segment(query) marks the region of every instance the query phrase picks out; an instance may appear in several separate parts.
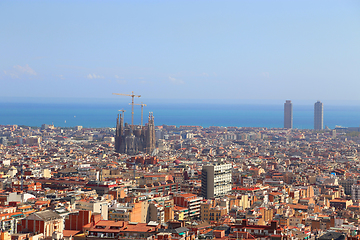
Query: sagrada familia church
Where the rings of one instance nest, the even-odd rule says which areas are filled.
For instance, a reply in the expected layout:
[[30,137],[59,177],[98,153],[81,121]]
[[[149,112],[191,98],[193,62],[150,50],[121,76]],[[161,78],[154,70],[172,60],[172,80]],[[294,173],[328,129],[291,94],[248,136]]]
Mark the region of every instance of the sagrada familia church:
[[142,126],[136,125],[132,126],[124,122],[123,115],[119,113],[116,124],[115,145],[115,152],[122,153],[130,155],[135,155],[141,152],[151,154],[154,150],[156,145],[155,132],[154,118],[152,113],[149,113],[148,123],[146,126]]

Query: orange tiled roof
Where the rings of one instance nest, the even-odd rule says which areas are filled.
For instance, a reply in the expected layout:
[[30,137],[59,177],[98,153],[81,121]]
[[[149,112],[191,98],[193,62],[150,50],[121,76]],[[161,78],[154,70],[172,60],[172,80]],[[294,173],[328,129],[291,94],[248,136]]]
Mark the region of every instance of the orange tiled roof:
[[198,195],[188,193],[184,193],[182,194],[178,194],[181,196],[185,198],[191,197],[195,197]]
[[175,205],[173,209],[175,210],[173,211],[183,211],[188,209],[184,207],[182,207]]

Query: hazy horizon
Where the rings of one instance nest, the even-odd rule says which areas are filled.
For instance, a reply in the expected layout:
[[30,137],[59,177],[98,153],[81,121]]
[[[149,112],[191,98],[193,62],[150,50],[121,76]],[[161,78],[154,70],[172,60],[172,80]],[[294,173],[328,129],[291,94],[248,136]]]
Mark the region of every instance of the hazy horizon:
[[[360,100],[321,100],[320,99],[314,100],[288,99],[180,99],[176,99],[144,98],[135,98],[135,103],[138,104],[142,102],[146,104],[162,104],[166,105],[175,104],[213,104],[246,105],[283,105],[286,100],[292,100],[293,105],[306,106],[311,105],[313,106],[316,101],[320,100],[324,105],[327,106],[360,106]],[[0,96],[0,103],[19,103],[23,102],[34,103],[60,103],[58,104],[67,103],[117,103],[123,106],[128,106],[131,102],[131,97],[120,96],[110,97],[97,98],[93,97],[79,97],[77,98],[73,97],[69,98],[53,97],[4,97]]]

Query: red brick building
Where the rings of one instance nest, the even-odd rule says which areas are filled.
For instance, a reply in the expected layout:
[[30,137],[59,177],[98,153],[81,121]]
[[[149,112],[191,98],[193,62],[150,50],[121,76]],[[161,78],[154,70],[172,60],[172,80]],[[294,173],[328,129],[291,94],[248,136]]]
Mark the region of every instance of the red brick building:
[[83,229],[84,225],[89,224],[91,220],[91,215],[92,215],[91,211],[85,210],[80,210],[80,211],[73,213],[69,214],[65,219],[65,230],[77,230],[81,231]]

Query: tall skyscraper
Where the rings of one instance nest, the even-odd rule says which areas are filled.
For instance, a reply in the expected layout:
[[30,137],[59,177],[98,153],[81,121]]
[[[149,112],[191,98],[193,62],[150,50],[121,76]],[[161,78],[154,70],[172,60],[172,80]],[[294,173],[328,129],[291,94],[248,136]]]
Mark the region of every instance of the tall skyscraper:
[[314,129],[317,130],[322,130],[323,128],[323,103],[319,101],[317,101],[314,105]]
[[286,102],[284,104],[284,128],[290,129],[293,128],[293,112],[291,100],[286,100]]
[[225,195],[232,190],[232,164],[220,163],[213,165],[209,165],[203,166],[202,170],[201,183],[201,196],[207,199],[212,198],[220,197]]

